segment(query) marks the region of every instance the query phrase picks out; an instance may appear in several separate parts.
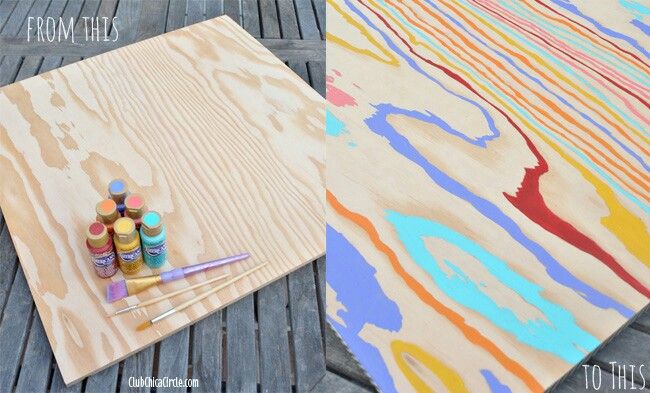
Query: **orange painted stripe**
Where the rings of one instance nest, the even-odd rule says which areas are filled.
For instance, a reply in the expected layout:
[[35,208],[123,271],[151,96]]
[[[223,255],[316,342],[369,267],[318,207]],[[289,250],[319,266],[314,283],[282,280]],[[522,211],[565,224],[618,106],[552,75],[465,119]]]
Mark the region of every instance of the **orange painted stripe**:
[[337,213],[353,222],[365,231],[376,248],[386,255],[392,267],[405,282],[408,286],[421,300],[446,318],[460,330],[469,341],[483,348],[495,358],[503,367],[523,381],[533,392],[542,392],[543,388],[537,380],[520,364],[509,357],[491,341],[474,328],[466,324],[463,317],[440,302],[421,284],[402,267],[396,254],[388,245],[381,240],[377,231],[369,219],[357,213],[352,212],[342,205],[331,191],[327,190],[326,195],[327,201]]

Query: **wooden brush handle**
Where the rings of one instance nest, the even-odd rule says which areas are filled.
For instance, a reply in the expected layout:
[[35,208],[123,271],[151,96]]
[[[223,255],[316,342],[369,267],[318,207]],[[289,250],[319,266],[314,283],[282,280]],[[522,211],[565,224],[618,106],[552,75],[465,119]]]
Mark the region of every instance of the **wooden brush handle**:
[[264,263],[236,276],[229,280],[211,289],[206,291],[202,294],[194,298],[184,302],[173,308],[178,312],[204,299],[229,285],[234,282],[258,270],[268,263]]
[[144,301],[138,304],[138,307],[145,307],[158,302],[178,295],[194,289],[203,286],[223,279],[231,275],[229,274],[224,274],[214,278],[192,285],[188,287],[177,290],[161,296]]

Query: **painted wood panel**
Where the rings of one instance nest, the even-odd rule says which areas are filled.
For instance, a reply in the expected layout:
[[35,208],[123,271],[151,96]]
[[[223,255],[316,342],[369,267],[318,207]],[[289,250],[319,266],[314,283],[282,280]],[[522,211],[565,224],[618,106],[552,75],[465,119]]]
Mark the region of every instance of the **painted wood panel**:
[[[324,254],[324,99],[259,43],[228,18],[222,17],[118,49],[0,89],[0,204],[31,291],[64,381],[68,384],[108,366],[198,320]],[[248,251],[253,258],[209,275],[231,271],[233,275],[265,261],[270,264],[252,276],[147,330],[135,333],[138,324],[190,296],[110,319],[106,315],[128,304],[200,281],[206,276],[195,276],[110,305],[105,302],[106,281],[95,276],[84,245],[84,227],[94,219],[94,204],[106,195],[106,184],[114,177],[125,178],[132,190],[143,194],[149,207],[161,212],[168,229],[169,263],[166,269]]]
[[414,0],[328,0],[327,31],[327,297],[328,319],[382,391],[542,391],[556,381],[648,303],[650,280],[648,137],[650,85],[647,21],[640,3],[611,0],[592,7],[585,1]]

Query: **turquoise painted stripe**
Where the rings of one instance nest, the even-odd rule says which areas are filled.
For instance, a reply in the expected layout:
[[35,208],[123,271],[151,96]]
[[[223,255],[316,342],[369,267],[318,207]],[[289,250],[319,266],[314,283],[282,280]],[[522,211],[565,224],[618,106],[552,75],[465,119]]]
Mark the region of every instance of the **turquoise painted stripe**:
[[345,124],[328,110],[326,112],[326,134],[332,136],[336,137],[344,134],[348,132],[345,127]]
[[[572,314],[564,308],[544,298],[541,293],[543,289],[512,270],[506,263],[463,235],[441,224],[420,217],[403,215],[395,211],[386,210],[386,218],[394,227],[400,240],[414,261],[432,277],[439,289],[456,302],[479,313],[497,327],[515,336],[517,340],[532,347],[555,355],[572,364],[579,362],[587,353],[599,346],[599,340],[578,326]],[[459,248],[482,264],[500,283],[514,291],[525,301],[544,315],[544,319],[532,319],[523,321],[510,309],[499,305],[483,290],[485,283],[476,284],[464,273],[461,266],[449,260],[437,261],[428,250],[424,238],[439,238]],[[450,275],[441,269],[441,262],[454,272]]]

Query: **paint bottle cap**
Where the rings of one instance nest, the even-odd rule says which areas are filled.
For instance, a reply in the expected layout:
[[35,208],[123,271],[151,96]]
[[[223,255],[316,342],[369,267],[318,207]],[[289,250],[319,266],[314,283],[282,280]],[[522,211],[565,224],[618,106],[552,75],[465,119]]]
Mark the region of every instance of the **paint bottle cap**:
[[89,245],[95,248],[100,248],[106,245],[109,239],[108,231],[105,225],[99,222],[94,222],[88,226],[86,233],[87,240]]
[[155,211],[150,211],[143,215],[142,222],[142,227],[141,225],[142,230],[146,235],[151,237],[156,236],[162,232],[163,226],[162,219],[159,213]]
[[142,217],[146,209],[145,207],[144,198],[139,194],[135,193],[128,196],[125,200],[125,207],[126,215],[134,219]]
[[111,197],[115,202],[119,204],[123,203],[125,199],[128,192],[126,184],[124,180],[120,179],[114,179],[109,183],[108,187],[108,191]]
[[110,224],[114,222],[119,218],[119,214],[117,210],[117,205],[114,200],[110,199],[106,199],[96,204],[96,210],[97,216],[99,221],[105,224]]
[[120,217],[114,224],[114,231],[115,235],[120,242],[125,243],[129,243],[135,240],[137,234],[135,222],[131,218],[127,217]]

